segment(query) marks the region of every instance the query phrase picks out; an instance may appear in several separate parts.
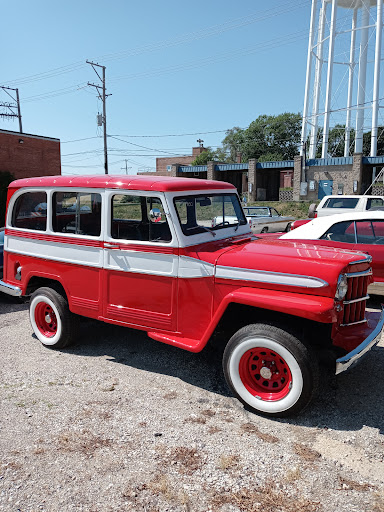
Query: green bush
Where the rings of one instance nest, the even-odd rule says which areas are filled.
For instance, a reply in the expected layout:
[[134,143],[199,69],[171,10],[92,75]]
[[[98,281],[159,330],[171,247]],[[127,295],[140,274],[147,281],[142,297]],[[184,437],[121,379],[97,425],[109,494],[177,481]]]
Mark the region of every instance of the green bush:
[[0,227],[5,225],[6,199],[7,201],[7,187],[15,178],[11,173],[6,171],[7,172],[0,172]]

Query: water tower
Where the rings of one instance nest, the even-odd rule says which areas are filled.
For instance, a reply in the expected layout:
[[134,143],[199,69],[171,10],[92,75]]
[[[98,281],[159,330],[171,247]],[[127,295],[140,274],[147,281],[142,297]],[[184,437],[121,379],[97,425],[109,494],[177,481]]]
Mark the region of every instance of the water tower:
[[382,58],[383,0],[312,0],[303,117],[301,155],[306,150],[306,158],[315,158],[317,147],[322,146],[322,158],[332,157],[328,145],[330,128],[339,125],[342,136],[340,140],[344,143],[344,156],[363,152],[363,133],[371,130],[370,156],[377,156],[377,146],[378,126],[384,125],[384,87],[379,90]]

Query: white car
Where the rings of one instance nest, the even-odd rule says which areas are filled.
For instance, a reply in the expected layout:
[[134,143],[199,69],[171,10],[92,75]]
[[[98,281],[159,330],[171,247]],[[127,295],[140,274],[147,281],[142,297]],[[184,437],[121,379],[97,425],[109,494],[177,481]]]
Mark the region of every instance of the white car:
[[281,236],[281,239],[297,240],[301,243],[307,240],[316,241],[311,244],[337,248],[339,249],[359,251],[365,253],[369,253],[372,257],[372,269],[375,282],[368,288],[371,293],[384,294],[384,211],[369,211],[365,212],[347,213],[327,216],[314,219]]
[[283,216],[279,214],[275,208],[267,206],[253,206],[247,207],[247,206],[243,208],[250,227],[254,233],[280,232],[285,231],[289,231],[291,222],[295,220],[295,217],[289,216]]
[[[295,217],[280,215],[275,208],[267,206],[253,206],[247,207],[246,205],[243,209],[249,226],[253,233],[259,234],[260,233],[272,233],[285,231],[287,233],[290,229],[291,222],[295,220]],[[222,216],[217,216],[212,221],[212,227],[223,223],[229,225],[236,224],[238,221],[237,217],[231,216],[225,216],[224,221]]]
[[309,217],[319,217],[350,212],[361,212],[370,210],[373,208],[384,207],[384,197],[380,196],[358,195],[331,195],[323,197],[318,206],[312,205],[310,206]]

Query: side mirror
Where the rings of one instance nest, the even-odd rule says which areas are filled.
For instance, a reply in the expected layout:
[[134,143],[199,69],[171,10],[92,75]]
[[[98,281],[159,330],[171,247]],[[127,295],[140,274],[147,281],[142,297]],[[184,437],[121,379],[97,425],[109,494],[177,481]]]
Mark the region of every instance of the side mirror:
[[150,220],[153,222],[157,222],[161,221],[161,212],[159,208],[154,208],[150,210]]

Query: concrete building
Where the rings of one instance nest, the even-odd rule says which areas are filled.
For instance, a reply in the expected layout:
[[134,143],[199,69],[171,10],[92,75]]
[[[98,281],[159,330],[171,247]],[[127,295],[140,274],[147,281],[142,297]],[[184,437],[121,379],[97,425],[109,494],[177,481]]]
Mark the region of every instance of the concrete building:
[[61,174],[60,139],[4,130],[0,130],[0,172],[10,172],[16,179],[20,178]]
[[[384,165],[384,156],[365,157],[361,154],[355,154],[355,156],[324,159],[307,159],[304,167],[304,157],[298,156],[293,160],[270,162],[259,162],[255,159],[251,159],[247,163],[225,164],[210,161],[207,166],[187,166],[172,163],[170,175],[227,181],[235,185],[241,195],[246,194],[249,201],[305,200],[313,202],[321,199],[324,195],[337,194],[363,194],[371,184],[375,167],[377,173]],[[371,193],[384,194],[383,180],[381,180],[381,188],[376,187]]]

